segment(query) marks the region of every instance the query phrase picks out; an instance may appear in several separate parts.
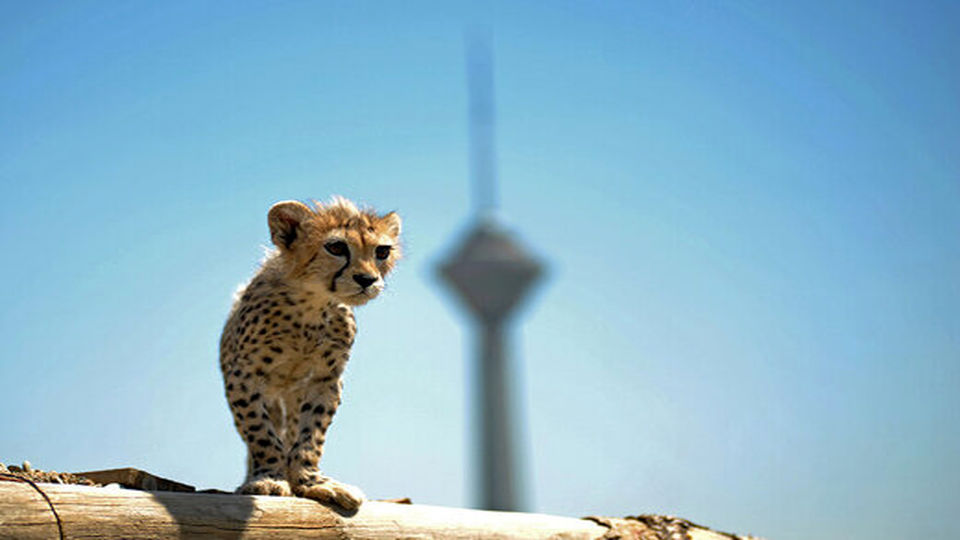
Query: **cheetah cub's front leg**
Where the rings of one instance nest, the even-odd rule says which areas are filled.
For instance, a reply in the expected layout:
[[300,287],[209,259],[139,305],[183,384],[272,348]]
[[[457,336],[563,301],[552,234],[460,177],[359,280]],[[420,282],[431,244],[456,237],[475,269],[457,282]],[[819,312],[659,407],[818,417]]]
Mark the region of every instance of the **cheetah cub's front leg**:
[[267,215],[272,240],[278,249],[268,257],[250,283],[239,293],[221,336],[221,363],[227,396],[238,431],[248,446],[248,476],[238,492],[267,495],[298,495],[352,510],[362,505],[363,495],[359,489],[323,476],[319,469],[326,432],[341,401],[342,376],[357,329],[351,307],[361,305],[376,297],[384,287],[383,279],[399,258],[400,218],[393,212],[383,215],[360,209],[344,199],[334,199],[330,204],[310,206],[291,201],[275,204]]
[[350,485],[341,483],[323,475],[318,468],[318,462],[321,457],[327,429],[340,402],[341,385],[337,383],[329,383],[319,380],[305,396],[301,405],[296,439],[291,446],[291,450],[288,456],[288,467],[289,481],[295,494],[325,503],[333,503],[348,509],[358,508],[364,499],[364,495],[360,489]]

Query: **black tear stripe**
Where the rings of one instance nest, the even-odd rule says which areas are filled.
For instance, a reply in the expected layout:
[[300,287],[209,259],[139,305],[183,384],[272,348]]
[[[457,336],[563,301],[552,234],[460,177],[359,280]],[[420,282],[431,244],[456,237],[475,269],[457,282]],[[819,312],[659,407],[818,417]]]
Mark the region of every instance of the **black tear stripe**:
[[346,261],[343,267],[340,268],[334,275],[331,282],[330,291],[332,292],[336,292],[336,280],[340,277],[350,264],[350,260],[351,260],[349,248],[348,247],[346,254]]

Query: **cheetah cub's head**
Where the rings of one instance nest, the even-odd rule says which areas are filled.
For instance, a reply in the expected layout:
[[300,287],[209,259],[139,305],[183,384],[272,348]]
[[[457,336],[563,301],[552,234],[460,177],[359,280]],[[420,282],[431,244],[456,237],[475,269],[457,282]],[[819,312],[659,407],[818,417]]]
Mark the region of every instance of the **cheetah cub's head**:
[[369,210],[360,210],[352,202],[339,197],[326,204],[315,203],[312,207],[296,201],[279,202],[271,207],[267,216],[272,240],[279,250],[278,256],[287,279],[297,282],[306,289],[330,296],[335,300],[350,305],[361,305],[379,295],[384,286],[384,277],[393,267],[399,257],[399,237],[401,230],[401,219],[394,211],[380,216]]

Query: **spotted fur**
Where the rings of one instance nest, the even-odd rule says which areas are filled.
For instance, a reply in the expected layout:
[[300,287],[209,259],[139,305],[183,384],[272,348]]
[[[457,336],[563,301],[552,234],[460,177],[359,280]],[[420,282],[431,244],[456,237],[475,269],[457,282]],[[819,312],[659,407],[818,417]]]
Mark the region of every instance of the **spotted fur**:
[[345,199],[337,198],[329,203],[310,206],[294,201],[276,203],[267,214],[274,250],[251,281],[238,294],[221,336],[220,361],[228,401],[238,431],[248,448],[246,481],[237,489],[241,494],[296,495],[356,510],[364,499],[360,490],[322,475],[318,467],[327,431],[341,401],[342,377],[357,330],[352,308],[375,298],[383,290],[383,279],[399,258],[400,218],[393,212],[381,216],[369,210],[361,210]]

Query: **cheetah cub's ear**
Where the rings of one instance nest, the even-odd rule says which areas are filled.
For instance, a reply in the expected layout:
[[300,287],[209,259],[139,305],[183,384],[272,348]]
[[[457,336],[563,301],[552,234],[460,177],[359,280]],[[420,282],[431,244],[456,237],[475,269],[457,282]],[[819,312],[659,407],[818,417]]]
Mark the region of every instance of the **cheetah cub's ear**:
[[301,224],[313,215],[313,211],[307,206],[297,201],[284,201],[273,204],[268,213],[268,225],[270,230],[272,242],[282,250],[289,250],[294,242],[301,234]]
[[400,237],[402,225],[401,219],[396,212],[390,212],[381,218],[386,225],[387,233],[396,238]]

